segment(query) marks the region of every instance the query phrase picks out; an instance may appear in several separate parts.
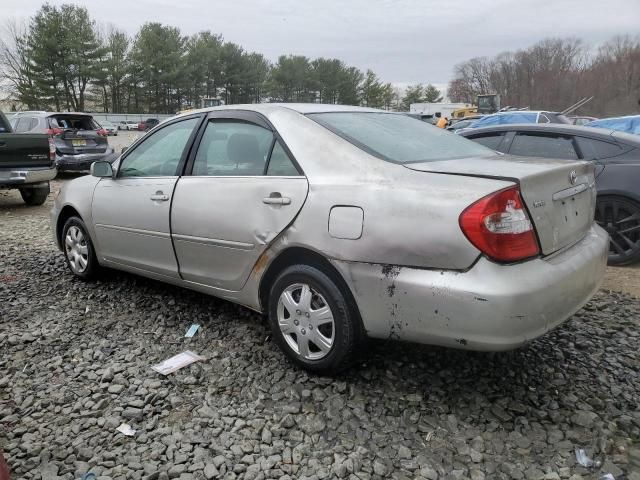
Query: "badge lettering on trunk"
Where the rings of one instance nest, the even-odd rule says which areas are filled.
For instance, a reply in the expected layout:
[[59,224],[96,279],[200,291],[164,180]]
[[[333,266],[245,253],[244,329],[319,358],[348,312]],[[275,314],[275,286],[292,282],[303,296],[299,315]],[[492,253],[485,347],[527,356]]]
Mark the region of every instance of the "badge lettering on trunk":
[[572,170],[569,175],[569,179],[571,184],[575,184],[577,180],[577,174],[575,170]]
[[544,200],[533,201],[533,207],[536,208],[542,207],[546,204]]

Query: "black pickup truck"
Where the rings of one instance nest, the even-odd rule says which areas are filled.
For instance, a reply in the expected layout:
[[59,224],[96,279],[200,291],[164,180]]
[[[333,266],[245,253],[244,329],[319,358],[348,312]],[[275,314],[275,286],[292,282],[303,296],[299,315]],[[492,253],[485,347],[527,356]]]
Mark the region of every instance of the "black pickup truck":
[[11,126],[5,115],[0,111],[0,189],[18,189],[25,203],[29,205],[43,205],[50,191],[49,183],[57,174],[55,163],[55,145],[52,138],[46,134],[17,134],[12,132]]

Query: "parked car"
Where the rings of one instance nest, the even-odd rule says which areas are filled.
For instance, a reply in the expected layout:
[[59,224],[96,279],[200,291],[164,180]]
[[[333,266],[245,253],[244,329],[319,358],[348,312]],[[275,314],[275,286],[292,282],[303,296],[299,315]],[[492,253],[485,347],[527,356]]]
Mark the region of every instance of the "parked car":
[[25,203],[29,205],[42,205],[50,192],[49,181],[55,178],[57,172],[55,165],[55,149],[52,138],[45,134],[28,134],[22,135],[13,133],[11,125],[4,114],[0,111],[0,189],[18,189]]
[[138,124],[138,130],[142,131],[146,131],[150,130],[160,123],[158,119],[156,118],[148,118],[148,119]]
[[473,123],[467,127],[472,129],[492,126],[497,125],[511,124],[538,123],[547,123],[570,124],[570,120],[565,116],[557,112],[541,111],[517,110],[494,113],[496,114],[487,115]]
[[560,159],[565,161],[586,160],[596,165],[596,184],[598,193],[595,219],[610,235],[609,264],[614,265],[630,264],[640,260],[640,137],[604,129],[553,124],[551,125],[506,125],[462,132],[463,136],[495,150],[512,155]]
[[110,135],[117,136],[118,134],[118,127],[112,123],[108,121],[101,121],[100,126],[106,131],[108,136],[112,136]]
[[108,145],[107,132],[88,114],[66,112],[62,113],[50,112],[36,112],[25,114],[21,114],[12,118],[12,125],[16,133],[45,133],[52,136],[55,148],[56,164],[59,171],[88,171],[92,162],[111,157],[115,150]]
[[473,116],[466,117],[458,120],[451,120],[451,124],[447,128],[447,130],[452,131],[458,133],[459,130],[467,128],[473,123],[484,117],[481,115],[477,115]]
[[640,115],[635,115],[633,116],[627,116],[601,119],[590,122],[584,126],[603,128],[627,133],[634,134],[640,134]]
[[552,161],[499,156],[489,149],[412,118],[369,108],[311,104],[259,104],[209,109],[174,117],[135,142],[114,164],[95,162],[92,174],[66,183],[52,208],[52,231],[72,273],[83,280],[93,278],[102,266],[124,270],[224,298],[268,315],[274,339],[290,360],[315,372],[331,372],[348,364],[363,337],[388,338],[478,350],[514,349],[558,326],[584,304],[599,287],[605,271],[608,235],[593,222],[595,195],[593,165],[587,162]]
[[580,126],[583,126],[593,121],[597,120],[597,118],[596,117],[586,116],[570,116],[566,118],[568,118],[572,124]]
[[128,130],[126,131],[134,130],[138,130],[138,122],[127,120],[125,121],[120,121],[118,124],[118,129],[121,130]]

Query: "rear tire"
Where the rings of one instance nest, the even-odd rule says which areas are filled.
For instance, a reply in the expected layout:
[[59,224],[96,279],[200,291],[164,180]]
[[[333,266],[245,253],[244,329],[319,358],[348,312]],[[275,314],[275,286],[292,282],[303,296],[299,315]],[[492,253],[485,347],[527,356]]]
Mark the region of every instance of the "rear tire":
[[66,263],[70,271],[77,277],[85,281],[93,280],[100,273],[100,266],[98,263],[93,244],[83,221],[78,217],[74,216],[69,218],[63,226],[61,238],[61,243],[65,257]]
[[604,196],[597,199],[595,219],[597,223],[609,233],[610,239],[608,259],[608,264],[616,266],[628,265],[640,261],[640,204],[628,198],[617,196]]
[[34,206],[39,206],[43,204],[46,200],[50,192],[50,188],[48,182],[47,185],[43,187],[39,187],[29,188],[27,187],[19,189],[21,195],[23,200],[27,205]]
[[274,340],[285,354],[292,362],[309,371],[322,374],[334,374],[348,367],[355,355],[360,339],[359,317],[350,306],[348,298],[328,275],[317,268],[306,265],[294,265],[284,270],[277,278],[271,288],[268,307],[269,321]]

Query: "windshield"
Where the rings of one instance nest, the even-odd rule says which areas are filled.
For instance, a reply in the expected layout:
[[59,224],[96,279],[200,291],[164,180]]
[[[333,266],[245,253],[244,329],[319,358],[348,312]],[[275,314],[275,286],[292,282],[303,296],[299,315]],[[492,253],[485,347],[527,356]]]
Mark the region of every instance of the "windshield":
[[407,116],[383,113],[357,112],[328,113],[309,114],[308,117],[370,154],[387,161],[400,164],[443,160],[458,158],[496,155],[491,150],[447,131]]

